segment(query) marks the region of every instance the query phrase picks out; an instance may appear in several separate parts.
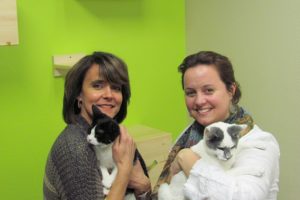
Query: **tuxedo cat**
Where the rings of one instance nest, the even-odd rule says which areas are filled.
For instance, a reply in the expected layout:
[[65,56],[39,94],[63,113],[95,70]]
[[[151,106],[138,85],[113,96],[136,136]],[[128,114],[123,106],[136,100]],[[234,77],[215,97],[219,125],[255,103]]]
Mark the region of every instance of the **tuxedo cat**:
[[[98,162],[98,166],[102,174],[102,178],[103,192],[106,196],[109,192],[115,178],[118,170],[116,165],[113,159],[112,152],[112,146],[114,141],[120,134],[120,129],[118,123],[114,120],[105,114],[100,111],[94,104],[92,107],[93,115],[93,120],[90,131],[88,133],[87,139],[90,144],[92,144],[96,154]],[[148,177],[147,168],[137,149],[134,158],[134,163],[138,158],[140,162],[146,176]],[[132,189],[127,189],[125,199],[131,200],[135,199]]]
[[[264,149],[264,147],[260,144],[239,144],[238,146],[240,132],[244,130],[248,125],[244,125],[230,124],[222,122],[217,122],[205,127],[204,132],[203,139],[195,145],[191,147],[191,150],[198,154],[201,158],[212,164],[220,167],[226,171],[229,175],[235,176],[245,174],[257,176],[262,176],[264,170],[251,168],[241,168],[229,170],[232,166],[235,161],[235,157],[241,149],[255,147],[255,148]],[[184,200],[185,198],[183,194],[183,186],[187,179],[183,171],[181,171],[173,176],[171,180],[170,184],[165,183],[161,185],[158,191],[158,200]]]

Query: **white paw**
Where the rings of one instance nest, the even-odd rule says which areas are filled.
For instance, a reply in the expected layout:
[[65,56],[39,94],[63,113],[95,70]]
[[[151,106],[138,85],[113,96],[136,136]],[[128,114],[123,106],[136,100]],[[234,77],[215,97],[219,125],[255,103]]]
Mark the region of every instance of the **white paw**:
[[104,187],[103,189],[103,193],[104,195],[108,195],[108,194],[110,190]]
[[102,181],[102,185],[106,188],[110,188],[112,184],[110,180],[106,179],[103,179]]

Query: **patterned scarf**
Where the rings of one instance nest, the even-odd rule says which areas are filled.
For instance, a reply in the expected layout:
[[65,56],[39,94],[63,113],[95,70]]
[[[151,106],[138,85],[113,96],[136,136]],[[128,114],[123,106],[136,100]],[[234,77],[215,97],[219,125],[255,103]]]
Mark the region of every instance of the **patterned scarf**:
[[[156,185],[152,193],[152,200],[158,199],[157,198],[157,192],[160,185],[165,182],[168,177],[169,173],[169,169],[178,152],[182,149],[184,148],[188,148],[194,145],[200,141],[203,137],[203,132],[205,127],[194,121],[181,135],[171,150],[169,154],[168,158]],[[248,127],[240,134],[240,137],[244,136],[247,133],[253,128],[254,123],[252,118],[249,113],[241,107],[240,107],[236,105],[232,106],[232,108],[230,112],[230,115],[224,122],[232,124],[234,123],[237,124],[247,124]]]

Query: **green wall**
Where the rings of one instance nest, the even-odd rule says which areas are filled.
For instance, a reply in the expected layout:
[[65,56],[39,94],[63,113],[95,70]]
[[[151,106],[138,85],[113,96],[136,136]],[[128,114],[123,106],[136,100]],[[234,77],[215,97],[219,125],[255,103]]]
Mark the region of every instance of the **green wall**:
[[42,181],[47,154],[53,142],[59,133],[65,126],[61,116],[63,88],[63,78],[54,78],[52,74],[52,55],[79,53],[90,53],[96,50],[112,52],[125,60],[129,67],[132,90],[132,97],[125,125],[143,124],[170,132],[175,136],[183,129],[187,121],[182,92],[180,88],[180,76],[177,72],[177,67],[185,55],[185,21],[184,0],[167,1],[153,0],[47,0],[42,1],[32,0],[17,0],[20,45],[14,46],[0,46],[0,88],[1,94],[0,159],[1,163],[0,178],[0,193],[1,199],[20,199],[25,200],[42,199]]
[[243,95],[241,104],[252,113],[257,124],[262,128],[273,133],[279,142],[281,150],[280,171],[280,190],[278,199],[283,200],[294,200],[299,199],[300,193],[300,177],[299,172],[300,162],[299,158],[300,146],[300,128],[299,124],[300,114],[300,58],[299,54],[300,50],[300,1],[296,0],[254,0],[250,1],[230,0],[224,1],[212,0],[208,1],[190,0],[186,0],[186,31],[187,53],[192,53],[201,50],[213,50],[224,54],[231,58],[235,68],[236,76],[242,87]]

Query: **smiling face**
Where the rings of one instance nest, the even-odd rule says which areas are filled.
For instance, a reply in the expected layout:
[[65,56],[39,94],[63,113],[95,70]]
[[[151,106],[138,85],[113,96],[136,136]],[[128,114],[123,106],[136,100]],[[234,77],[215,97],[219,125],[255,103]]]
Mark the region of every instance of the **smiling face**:
[[185,100],[187,108],[191,116],[199,123],[204,126],[206,126],[214,122],[220,121],[224,121],[230,114],[229,110],[231,103],[232,98],[235,91],[235,85],[232,85],[231,92],[227,90],[225,85],[220,78],[219,74],[215,67],[212,65],[199,64],[186,70],[183,79],[185,96]]
[[100,70],[98,64],[93,64],[89,70],[87,71],[83,81],[82,88],[81,92],[77,99],[81,104],[81,109],[80,113],[91,125],[93,113],[92,110],[92,105],[96,105],[100,110],[111,118],[115,117],[120,110],[123,98],[121,90],[121,85],[114,85],[109,83],[105,78],[101,76]]

